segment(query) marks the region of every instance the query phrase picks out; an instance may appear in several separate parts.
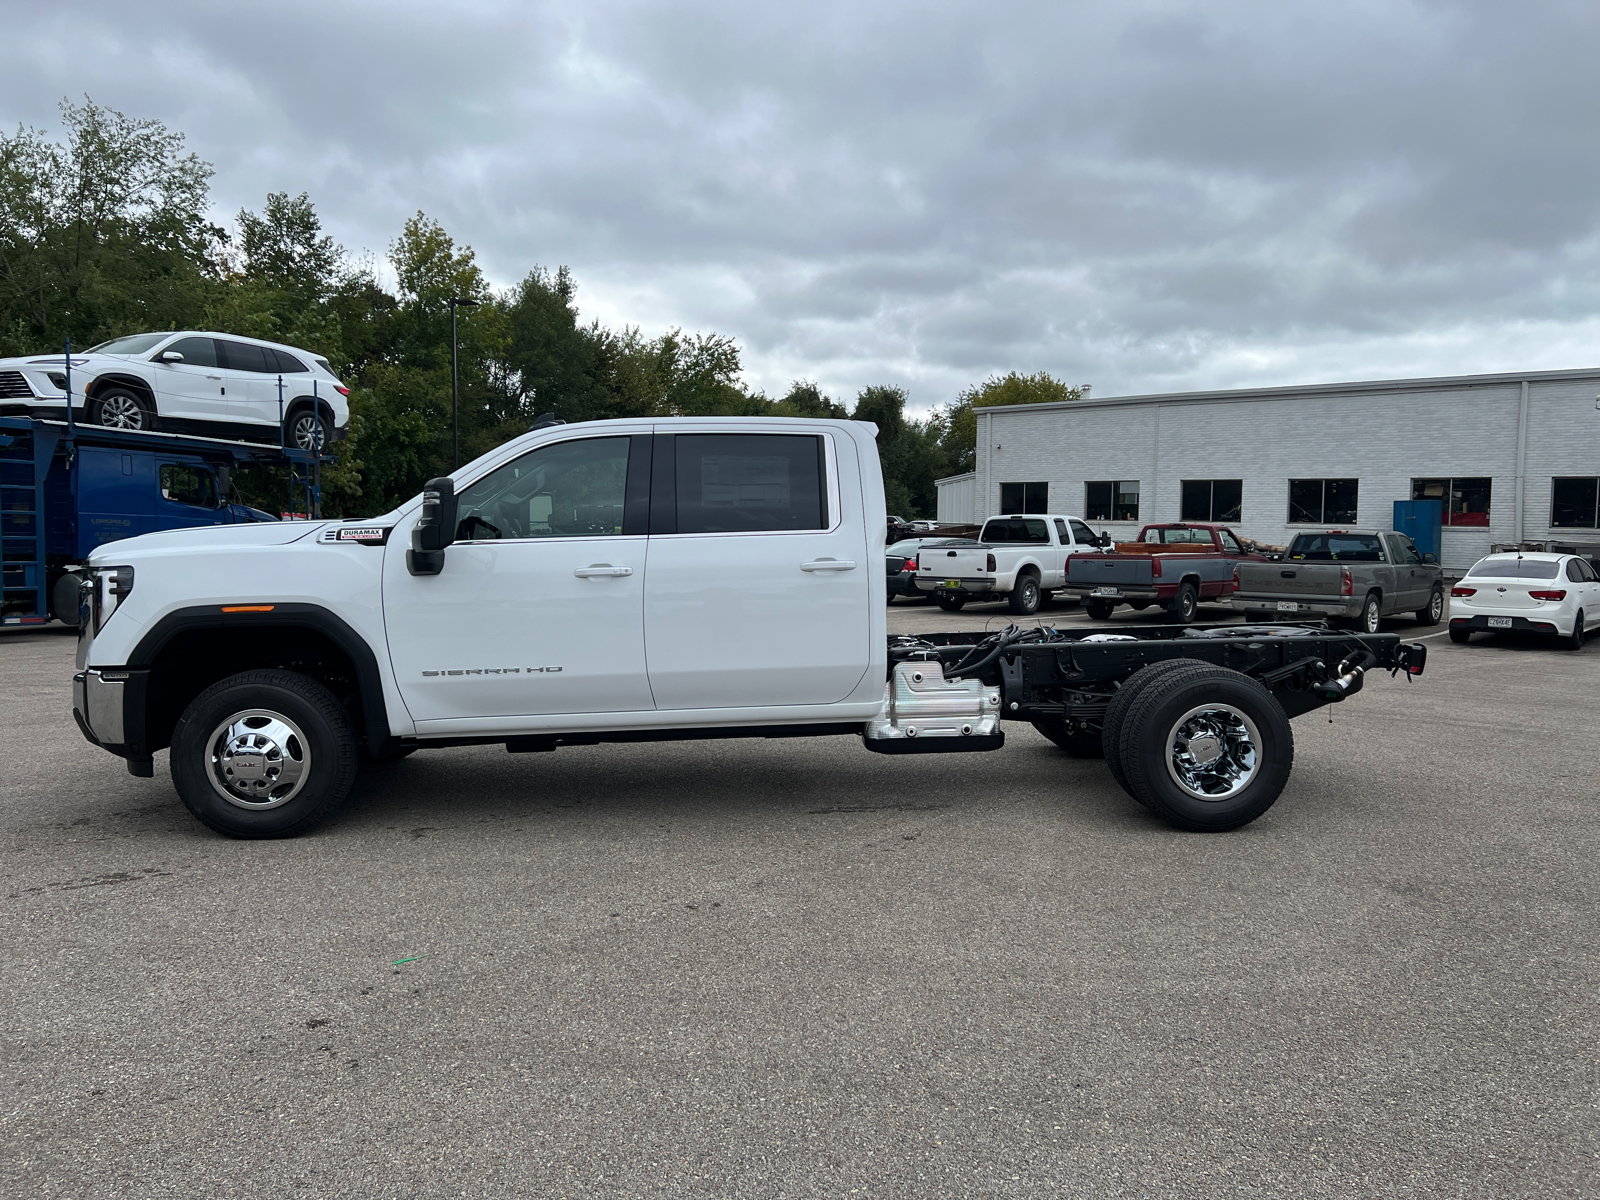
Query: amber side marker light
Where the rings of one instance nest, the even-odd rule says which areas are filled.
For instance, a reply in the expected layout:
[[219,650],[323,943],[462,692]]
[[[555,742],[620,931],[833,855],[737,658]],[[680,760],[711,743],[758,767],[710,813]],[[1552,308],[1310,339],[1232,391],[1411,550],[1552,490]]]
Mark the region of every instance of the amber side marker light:
[[223,606],[220,610],[224,613],[249,613],[270,612],[275,609],[275,605],[243,605],[239,606]]

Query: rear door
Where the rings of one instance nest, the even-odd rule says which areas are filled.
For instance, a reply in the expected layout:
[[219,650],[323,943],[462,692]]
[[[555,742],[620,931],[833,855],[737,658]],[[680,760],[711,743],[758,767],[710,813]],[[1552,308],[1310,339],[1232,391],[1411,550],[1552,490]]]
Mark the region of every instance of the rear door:
[[690,428],[655,437],[644,626],[650,685],[658,709],[675,710],[830,704],[845,699],[859,685],[871,656],[868,643],[871,587],[878,563],[869,553],[854,446],[831,433],[707,430]]
[[272,352],[263,347],[227,339],[216,339],[227,390],[227,420],[237,424],[278,425],[277,362]]

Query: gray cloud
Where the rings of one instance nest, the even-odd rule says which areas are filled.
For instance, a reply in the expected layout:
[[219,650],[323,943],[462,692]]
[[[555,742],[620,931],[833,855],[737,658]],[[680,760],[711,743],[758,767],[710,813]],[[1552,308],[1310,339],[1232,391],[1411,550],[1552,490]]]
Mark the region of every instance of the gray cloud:
[[474,248],[494,279],[508,284],[534,263],[572,265],[585,312],[607,321],[721,330],[741,339],[753,381],[772,391],[803,375],[845,395],[870,382],[903,383],[925,407],[994,371],[1043,369],[1106,393],[1387,375],[1592,365],[1600,286],[1600,160],[1590,147],[1600,102],[1590,82],[1600,11],[1587,4],[1352,3],[1320,6],[1219,3],[818,5],[206,4],[7,6],[9,69],[0,82],[0,116],[52,128],[57,98],[82,95],[181,129],[218,170],[214,192],[221,216],[259,203],[269,189],[309,190],[339,240],[381,253],[407,215],[422,208]]

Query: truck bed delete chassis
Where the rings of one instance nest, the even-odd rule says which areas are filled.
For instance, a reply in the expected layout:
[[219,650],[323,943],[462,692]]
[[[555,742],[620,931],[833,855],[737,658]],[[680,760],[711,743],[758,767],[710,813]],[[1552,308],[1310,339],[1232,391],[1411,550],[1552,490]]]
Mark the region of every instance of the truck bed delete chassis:
[[1270,625],[1164,626],[1112,634],[1100,630],[1010,629],[981,638],[969,633],[902,635],[892,638],[888,654],[891,679],[900,664],[938,661],[945,680],[972,679],[1000,690],[1003,719],[1064,721],[1085,731],[1098,730],[1113,695],[1139,669],[1174,660],[1195,660],[1242,673],[1268,687],[1291,719],[1360,691],[1365,671],[1376,668],[1418,676],[1425,669],[1426,647],[1391,634],[1368,635],[1332,630],[1321,622]]

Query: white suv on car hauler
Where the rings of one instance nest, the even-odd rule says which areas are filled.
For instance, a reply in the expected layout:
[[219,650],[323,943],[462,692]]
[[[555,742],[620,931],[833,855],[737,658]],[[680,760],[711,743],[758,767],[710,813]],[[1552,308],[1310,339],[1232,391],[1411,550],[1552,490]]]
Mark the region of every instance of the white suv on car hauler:
[[361,757],[384,760],[430,746],[496,742],[514,753],[609,741],[848,735],[885,754],[995,750],[1003,744],[1000,718],[1027,720],[1072,755],[1106,754],[1114,776],[1143,803],[1191,829],[1231,829],[1263,813],[1283,788],[1293,756],[1287,718],[1353,693],[1372,664],[1421,673],[1423,652],[1391,635],[1361,639],[1290,627],[1248,630],[1150,629],[1108,645],[1091,633],[1040,629],[889,637],[886,631],[883,488],[872,426],[840,420],[687,418],[543,426],[481,457],[395,511],[367,521],[230,526],[137,537],[105,546],[88,563],[73,703],[83,734],[149,777],[154,752],[170,745],[173,782],[192,814],[217,831],[250,838],[305,830],[345,798]]

